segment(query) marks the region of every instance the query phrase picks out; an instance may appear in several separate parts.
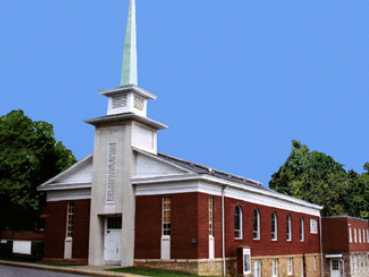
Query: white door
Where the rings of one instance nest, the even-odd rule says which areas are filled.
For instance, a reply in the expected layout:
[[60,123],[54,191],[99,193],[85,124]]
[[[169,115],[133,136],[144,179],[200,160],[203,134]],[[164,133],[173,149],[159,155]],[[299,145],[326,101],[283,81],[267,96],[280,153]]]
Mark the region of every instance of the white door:
[[214,237],[215,236],[209,235],[209,259],[213,260],[215,257],[215,241]]
[[340,260],[338,259],[331,259],[330,265],[331,277],[341,277],[341,271]]
[[121,260],[121,238],[122,234],[121,217],[113,217],[111,218],[107,218],[106,221],[105,228],[104,251],[104,257],[105,261],[109,264],[119,264]]
[[254,261],[254,272],[253,277],[261,277],[261,261]]

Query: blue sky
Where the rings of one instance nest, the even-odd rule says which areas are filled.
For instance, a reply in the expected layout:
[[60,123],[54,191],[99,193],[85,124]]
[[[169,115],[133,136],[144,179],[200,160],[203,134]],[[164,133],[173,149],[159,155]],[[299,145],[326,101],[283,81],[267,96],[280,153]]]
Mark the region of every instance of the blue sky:
[[[290,151],[291,139],[298,139],[313,149],[328,153],[347,167],[360,171],[364,162],[369,161],[368,105],[369,101],[369,2],[365,0],[312,0],[306,1],[286,0],[280,1],[216,0],[156,1],[137,0],[139,52],[139,73],[140,85],[158,95],[158,101],[150,103],[150,116],[169,125],[169,129],[159,135],[159,149],[163,152],[268,183],[270,177],[286,159]],[[98,94],[99,89],[116,87],[119,83],[122,45],[128,4],[127,0],[87,1],[64,0],[60,1],[41,0],[35,1],[3,0],[0,4],[0,79],[1,83],[0,102],[0,115],[21,107],[32,119],[50,121],[55,127],[56,136],[80,158],[90,153],[93,147],[93,128],[83,123],[84,119],[106,114],[106,99]]]

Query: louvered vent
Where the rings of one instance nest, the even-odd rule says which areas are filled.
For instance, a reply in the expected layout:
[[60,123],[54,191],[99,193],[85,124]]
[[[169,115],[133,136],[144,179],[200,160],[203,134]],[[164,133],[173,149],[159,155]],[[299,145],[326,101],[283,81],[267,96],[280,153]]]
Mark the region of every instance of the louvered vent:
[[115,109],[125,107],[127,104],[127,95],[117,95],[119,96],[114,96],[112,99],[112,108]]
[[134,101],[134,107],[139,110],[142,111],[144,108],[144,98],[142,96],[136,95],[135,94]]

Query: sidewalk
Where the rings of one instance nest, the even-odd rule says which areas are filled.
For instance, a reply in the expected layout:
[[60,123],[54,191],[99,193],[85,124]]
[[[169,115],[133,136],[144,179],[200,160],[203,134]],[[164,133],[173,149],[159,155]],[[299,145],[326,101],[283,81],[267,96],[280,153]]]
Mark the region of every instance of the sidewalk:
[[34,269],[50,271],[67,273],[85,275],[95,276],[108,277],[144,277],[142,276],[133,274],[125,273],[121,273],[105,271],[108,267],[103,267],[81,266],[68,266],[70,267],[62,266],[56,266],[33,263],[23,262],[10,261],[0,260],[0,265],[4,265],[17,267],[30,268]]

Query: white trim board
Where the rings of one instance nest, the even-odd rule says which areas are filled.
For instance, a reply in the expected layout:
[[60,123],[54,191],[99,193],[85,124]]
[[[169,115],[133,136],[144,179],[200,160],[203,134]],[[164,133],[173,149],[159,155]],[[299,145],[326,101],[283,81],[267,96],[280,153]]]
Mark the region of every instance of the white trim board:
[[[136,196],[164,195],[182,193],[199,192],[217,196],[221,196],[222,192],[222,187],[223,186],[208,182],[192,180],[185,180],[170,184],[141,184],[143,185],[136,184]],[[320,217],[320,209],[304,206],[294,203],[288,202],[282,199],[274,198],[268,195],[262,194],[230,187],[225,187],[225,197],[236,199],[247,202],[264,206],[308,214],[314,216]]]

